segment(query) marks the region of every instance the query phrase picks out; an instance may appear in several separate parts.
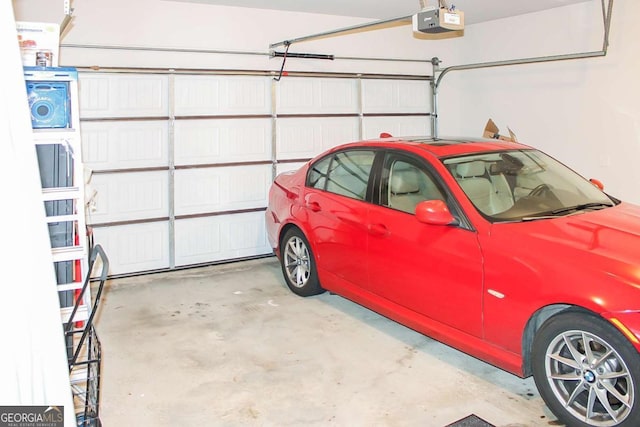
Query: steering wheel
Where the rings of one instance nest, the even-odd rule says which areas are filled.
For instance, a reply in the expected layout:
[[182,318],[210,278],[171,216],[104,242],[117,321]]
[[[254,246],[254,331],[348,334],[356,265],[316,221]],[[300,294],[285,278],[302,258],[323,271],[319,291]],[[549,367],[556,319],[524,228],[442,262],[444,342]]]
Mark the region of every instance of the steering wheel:
[[547,184],[544,183],[537,186],[530,192],[528,196],[534,197],[538,197],[543,195],[547,192],[551,190],[551,187]]

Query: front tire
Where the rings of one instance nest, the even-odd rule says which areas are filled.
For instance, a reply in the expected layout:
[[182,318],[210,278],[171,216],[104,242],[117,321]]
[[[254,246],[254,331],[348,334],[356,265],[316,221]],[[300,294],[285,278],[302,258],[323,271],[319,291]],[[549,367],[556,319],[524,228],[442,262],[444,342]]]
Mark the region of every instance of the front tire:
[[280,261],[283,274],[286,282],[291,291],[300,296],[307,297],[325,292],[320,285],[318,278],[315,260],[308,241],[302,232],[297,228],[291,228],[285,234],[282,240]]
[[590,314],[573,311],[568,311],[552,317],[541,326],[534,339],[532,355],[533,374],[538,389],[546,404],[557,417],[569,427],[625,427],[640,426],[640,405],[637,394],[640,375],[640,355],[627,339],[612,325],[600,318]]

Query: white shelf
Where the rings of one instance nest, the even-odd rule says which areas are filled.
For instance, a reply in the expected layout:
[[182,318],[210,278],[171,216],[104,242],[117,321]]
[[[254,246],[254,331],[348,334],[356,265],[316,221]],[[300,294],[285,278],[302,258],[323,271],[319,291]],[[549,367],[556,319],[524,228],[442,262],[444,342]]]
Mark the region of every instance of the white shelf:
[[[81,305],[76,312],[76,313],[72,322],[85,321],[88,319],[88,311],[86,305]],[[73,307],[66,307],[60,309],[61,315],[61,319],[62,323],[68,323],[70,320],[70,316],[73,310]]]
[[52,252],[53,262],[60,262],[78,260],[82,260],[86,261],[87,257],[86,249],[82,246],[71,246],[67,247],[52,248]]
[[68,291],[79,290],[83,287],[83,282],[71,282],[73,283],[61,284],[57,285],[57,290],[60,292]]
[[65,143],[74,143],[78,137],[79,133],[74,129],[33,129],[33,138],[36,145],[47,145]]
[[50,216],[46,217],[46,222],[49,223],[66,222],[70,222],[77,221],[79,217],[77,214],[72,214],[70,215],[64,215]]
[[52,188],[47,188],[42,190],[43,196],[43,201],[66,200],[77,199],[81,198],[82,194],[78,187],[56,187]]
[[84,385],[87,381],[88,372],[86,365],[79,365],[74,367],[70,374],[70,381],[71,385],[79,385],[83,386],[78,390],[84,390]]
[[72,137],[76,137],[78,133],[75,128],[33,128],[32,130],[36,138],[45,138],[45,139],[68,135],[68,136]]

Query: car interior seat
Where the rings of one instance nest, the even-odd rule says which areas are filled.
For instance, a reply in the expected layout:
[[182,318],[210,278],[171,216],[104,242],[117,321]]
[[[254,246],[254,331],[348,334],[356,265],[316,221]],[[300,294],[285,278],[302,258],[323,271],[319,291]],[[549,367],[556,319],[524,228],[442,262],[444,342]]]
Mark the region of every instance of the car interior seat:
[[421,191],[419,172],[413,167],[401,169],[397,168],[392,170],[390,178],[389,191],[389,206],[396,209],[411,213],[415,212],[416,205],[421,201],[426,200],[425,196]]
[[457,164],[455,169],[456,177],[461,187],[472,202],[482,213],[489,214],[495,213],[492,204],[492,194],[494,191],[491,181],[485,177],[486,173],[485,164],[483,161],[474,161]]
[[492,213],[498,213],[506,211],[514,205],[514,197],[507,179],[504,174],[494,168],[495,164],[487,167],[487,171],[493,187],[494,193],[492,197]]

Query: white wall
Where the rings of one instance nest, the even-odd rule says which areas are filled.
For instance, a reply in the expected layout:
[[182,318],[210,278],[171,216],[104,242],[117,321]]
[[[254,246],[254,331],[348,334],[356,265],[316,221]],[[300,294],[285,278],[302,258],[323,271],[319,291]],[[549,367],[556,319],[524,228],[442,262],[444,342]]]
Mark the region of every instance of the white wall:
[[[440,89],[440,135],[480,135],[488,117],[492,117],[501,129],[512,128],[521,141],[540,148],[572,166],[585,176],[601,178],[609,193],[640,204],[640,194],[636,189],[640,176],[640,168],[635,168],[635,158],[640,153],[639,94],[640,59],[636,53],[640,34],[637,18],[640,14],[640,1],[615,0],[609,54],[603,58],[458,72],[446,75]],[[62,43],[217,49],[268,53],[270,43],[361,23],[364,19],[215,6],[156,0],[101,0],[83,1],[75,0],[75,22]],[[412,36],[409,25],[292,45],[291,52],[309,52],[349,56],[431,59],[434,55],[443,60],[442,66],[535,56],[601,50],[602,24],[599,0],[592,1],[532,14],[467,26],[464,37],[445,40],[420,40]],[[63,48],[61,65],[192,67],[279,70],[280,60],[256,55],[172,54]],[[426,63],[339,61],[289,59],[286,70],[422,74],[431,74],[431,65]],[[13,0],[19,20],[60,22],[62,18],[62,0]]]
[[[490,116],[506,134],[508,125],[514,130],[520,141],[538,148],[558,158],[585,176],[602,179],[609,194],[640,204],[640,169],[637,165],[640,155],[640,58],[638,54],[640,35],[640,1],[615,0],[608,53],[606,57],[458,72],[445,76],[440,91],[441,98],[449,107],[441,115],[460,114],[464,117],[460,131],[464,134],[477,134]],[[464,63],[468,63],[601,50],[603,35],[600,0],[476,25],[468,27],[461,47]],[[449,90],[454,84],[463,95],[458,106],[448,104]],[[459,80],[449,80],[455,73]]]

